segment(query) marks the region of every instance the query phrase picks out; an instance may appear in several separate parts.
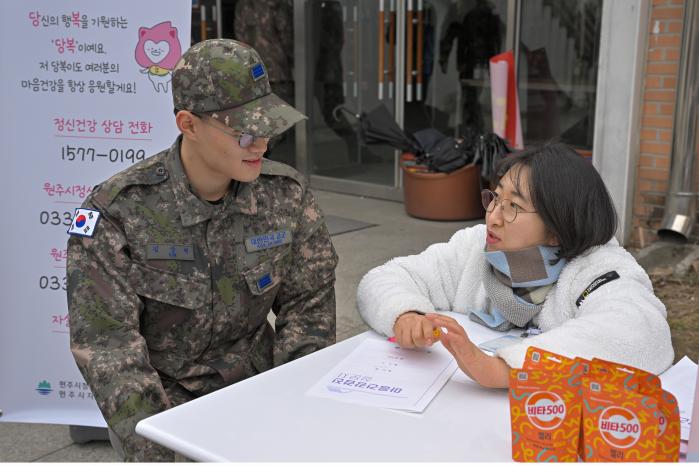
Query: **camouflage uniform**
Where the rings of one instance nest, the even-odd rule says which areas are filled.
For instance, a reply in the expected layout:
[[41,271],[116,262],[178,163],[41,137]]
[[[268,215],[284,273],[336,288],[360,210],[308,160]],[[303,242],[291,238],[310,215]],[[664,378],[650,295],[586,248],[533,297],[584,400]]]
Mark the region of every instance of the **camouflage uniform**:
[[[100,218],[91,236],[71,236],[68,243],[68,304],[71,322],[71,350],[111,430],[118,436],[128,460],[173,461],[174,453],[135,434],[134,427],[140,420],[324,347],[335,342],[335,303],[334,286],[337,258],[321,213],[303,178],[293,168],[265,159],[260,177],[249,183],[236,183],[219,204],[202,200],[192,192],[180,158],[181,136],[172,147],[118,174],[97,187],[82,206],[100,212]],[[288,106],[274,107],[275,97],[268,93],[238,108],[239,113],[262,113],[250,121],[228,109],[219,113],[220,120],[237,124],[239,128],[276,134],[295,118]],[[195,59],[209,53],[200,51],[188,62],[186,53],[181,66],[189,75],[173,76],[175,107],[187,109],[211,101],[192,96],[203,90],[197,78]],[[219,99],[219,108],[228,105],[258,83],[244,83]],[[236,60],[247,63],[248,55],[235,44]],[[266,320],[270,309],[276,314],[275,330]],[[241,71],[227,61],[223,74]]]

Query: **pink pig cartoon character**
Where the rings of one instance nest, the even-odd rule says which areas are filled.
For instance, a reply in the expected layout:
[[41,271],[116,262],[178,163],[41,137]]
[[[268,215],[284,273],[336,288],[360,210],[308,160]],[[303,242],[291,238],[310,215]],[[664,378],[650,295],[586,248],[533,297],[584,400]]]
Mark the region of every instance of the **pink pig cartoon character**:
[[135,51],[136,62],[142,67],[141,74],[147,74],[156,92],[168,92],[168,85],[171,79],[171,72],[181,56],[181,47],[176,28],[168,21],[158,24],[150,28],[140,27],[138,33],[139,39]]

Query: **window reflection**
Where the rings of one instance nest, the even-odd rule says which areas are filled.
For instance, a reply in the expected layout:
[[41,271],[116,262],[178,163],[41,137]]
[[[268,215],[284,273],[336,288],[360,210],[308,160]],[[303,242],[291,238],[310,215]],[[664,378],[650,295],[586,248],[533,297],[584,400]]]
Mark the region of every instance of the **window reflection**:
[[522,2],[519,66],[519,92],[525,145],[535,144],[554,139],[562,141],[582,149],[592,149],[594,121],[602,0],[528,0]]

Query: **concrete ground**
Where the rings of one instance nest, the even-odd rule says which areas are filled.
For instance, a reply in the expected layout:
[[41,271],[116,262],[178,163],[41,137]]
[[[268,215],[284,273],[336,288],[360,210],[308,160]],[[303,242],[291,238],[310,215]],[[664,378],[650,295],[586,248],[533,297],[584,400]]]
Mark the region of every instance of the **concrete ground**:
[[[340,258],[337,273],[336,295],[337,301],[337,336],[339,341],[363,332],[366,328],[355,308],[356,288],[362,276],[370,269],[385,262],[392,257],[417,253],[432,243],[446,241],[458,229],[480,222],[434,222],[415,219],[407,216],[403,204],[328,192],[315,191],[319,203],[326,214],[357,220],[377,225],[370,228],[333,236],[333,242]],[[107,441],[95,441],[84,444],[75,444],[71,438],[68,426],[38,424],[0,423],[0,462],[114,462],[119,460]]]

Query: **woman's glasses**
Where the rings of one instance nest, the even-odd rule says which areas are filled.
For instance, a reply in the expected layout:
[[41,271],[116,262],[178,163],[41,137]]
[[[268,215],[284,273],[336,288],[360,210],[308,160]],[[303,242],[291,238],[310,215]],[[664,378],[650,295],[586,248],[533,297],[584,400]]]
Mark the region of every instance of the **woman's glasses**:
[[491,213],[499,205],[501,206],[504,220],[508,223],[512,223],[516,218],[518,213],[536,213],[536,211],[527,211],[521,208],[520,206],[509,199],[500,198],[498,194],[487,189],[481,190],[481,197],[483,206],[487,212]]

